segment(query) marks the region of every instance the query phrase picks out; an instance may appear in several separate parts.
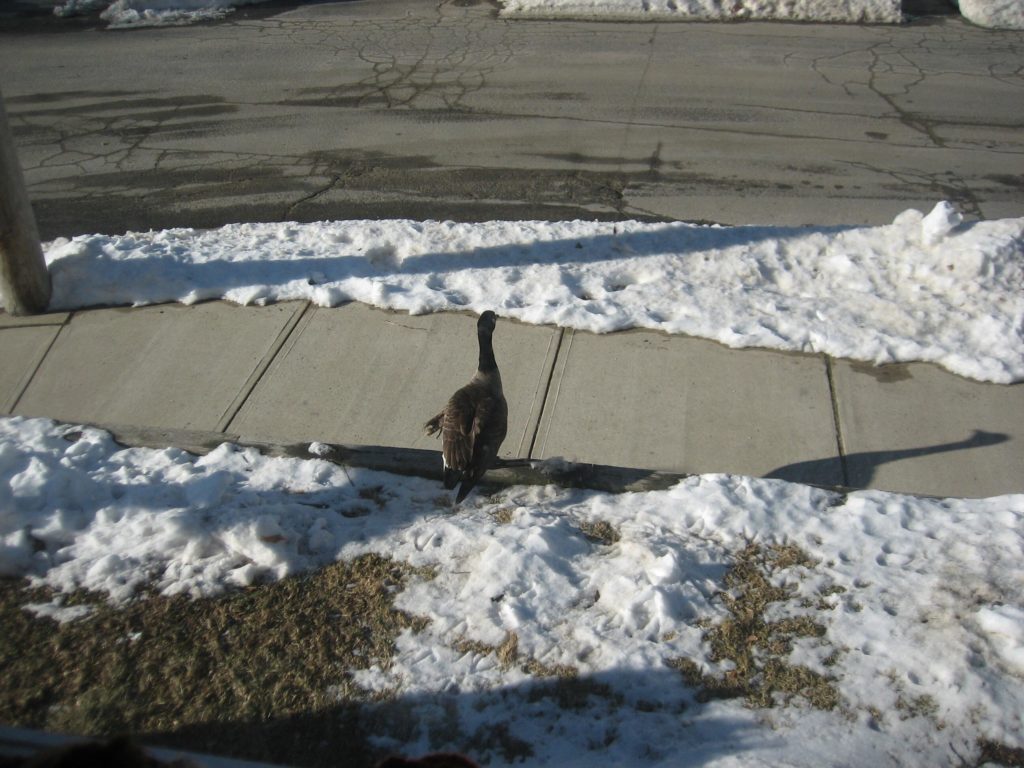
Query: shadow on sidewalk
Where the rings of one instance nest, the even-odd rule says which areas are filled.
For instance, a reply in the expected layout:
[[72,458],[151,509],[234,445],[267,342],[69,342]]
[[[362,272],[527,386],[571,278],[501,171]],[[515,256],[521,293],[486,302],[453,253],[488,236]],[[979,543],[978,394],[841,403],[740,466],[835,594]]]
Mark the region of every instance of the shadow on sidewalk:
[[822,485],[835,485],[837,464],[841,470],[841,485],[857,488],[866,488],[872,483],[877,469],[882,465],[902,460],[943,453],[973,449],[1007,442],[1010,438],[1007,434],[975,430],[971,437],[963,440],[915,448],[859,452],[842,456],[799,462],[780,467],[766,474],[766,478]]

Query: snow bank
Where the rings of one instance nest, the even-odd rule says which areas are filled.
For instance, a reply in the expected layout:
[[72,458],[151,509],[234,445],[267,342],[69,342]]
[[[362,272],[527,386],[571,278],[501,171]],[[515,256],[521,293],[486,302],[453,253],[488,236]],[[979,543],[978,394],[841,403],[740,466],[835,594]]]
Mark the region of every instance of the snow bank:
[[[458,721],[463,730],[496,729],[533,747],[530,765],[678,765],[681,752],[695,763],[737,766],[946,765],[973,753],[978,738],[1024,747],[1022,645],[1024,641],[1024,494],[980,500],[936,500],[867,491],[844,496],[783,482],[718,475],[693,477],[666,491],[620,495],[545,487],[512,489],[453,508],[439,483],[339,467],[320,460],[271,459],[226,443],[201,459],[177,450],[122,449],[104,432],[36,419],[0,418],[0,569],[6,575],[26,574],[61,591],[87,587],[126,601],[145,583],[166,594],[210,595],[229,587],[282,577],[371,551],[437,571],[434,579],[413,581],[396,597],[398,606],[431,620],[426,629],[401,635],[392,667],[359,672],[356,680],[368,690],[395,689],[409,708],[402,722],[418,724],[404,740],[382,731],[382,746],[413,753],[431,748],[430,723]],[[803,706],[751,711],[738,700],[698,704],[667,661],[684,657],[720,674],[729,662],[712,662],[699,619],[717,622],[725,617],[723,575],[738,551],[751,542],[796,544],[814,561],[773,577],[792,586],[796,596],[769,618],[809,616],[826,627],[824,637],[797,641],[788,659],[833,678],[842,702],[834,712],[817,712]],[[482,645],[502,645],[514,632],[520,660],[574,668],[597,692],[584,707],[562,707],[529,687],[536,681],[523,663],[504,665]],[[598,522],[616,529],[618,541],[596,542],[583,532]],[[61,619],[89,620],[64,612],[59,600],[29,609]],[[501,765],[501,752],[479,756]]]
[[1024,29],[1024,0],[959,0],[959,8],[962,15],[971,22],[980,26],[1007,29]]
[[552,324],[600,333],[635,327],[706,337],[730,346],[806,351],[877,362],[930,360],[968,378],[1005,383],[1024,379],[1024,218],[965,223],[951,205],[941,202],[929,215],[907,210],[888,226],[808,228],[694,226],[685,224],[507,221],[472,224],[399,220],[230,225],[211,231],[183,229],[109,236],[93,235],[55,241],[44,246],[53,280],[52,309],[225,298],[240,305],[301,298],[328,307],[352,300],[411,313],[490,309],[527,323]]
[[[758,20],[869,23],[896,23],[901,21],[900,0],[731,0],[727,4],[717,0],[504,0],[500,15],[510,18],[713,21]],[[235,6],[259,2],[263,0],[114,0],[67,0],[54,8],[56,14],[64,16],[90,12],[103,7],[101,15],[113,27],[166,26],[224,18]]]
[[114,0],[68,0],[53,7],[57,16],[72,16],[91,12],[103,8],[99,16],[113,28],[172,26],[222,19],[233,11],[236,6],[258,3],[265,0]]
[[724,3],[720,0],[502,0],[501,16],[511,18],[689,21],[761,20],[866,23],[899,23],[902,19],[900,0],[736,0]]

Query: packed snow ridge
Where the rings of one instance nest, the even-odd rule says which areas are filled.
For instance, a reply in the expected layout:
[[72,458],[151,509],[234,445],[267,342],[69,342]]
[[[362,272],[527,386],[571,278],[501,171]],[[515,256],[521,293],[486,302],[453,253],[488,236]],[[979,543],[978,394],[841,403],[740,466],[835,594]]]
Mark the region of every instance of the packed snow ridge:
[[738,0],[724,3],[719,0],[502,0],[501,17],[520,18],[682,21],[726,21],[749,20],[836,22],[849,23],[897,23],[902,20],[901,0]]
[[[832,23],[900,23],[903,19],[901,0],[731,0],[727,3],[720,0],[502,0],[502,16],[512,18],[585,19],[644,21],[734,21],[749,20]],[[1024,29],[1024,0],[959,0],[959,9],[964,18],[979,26],[1007,29]]]
[[[795,21],[829,23],[899,23],[902,19],[901,0],[732,0],[726,4],[720,0],[504,0],[501,15],[508,18],[588,19],[642,21],[727,21],[750,20]],[[169,26],[221,19],[233,11],[236,6],[259,3],[265,0],[112,0],[67,0],[55,3],[54,12],[62,17],[102,10],[100,16],[113,28],[152,26]],[[963,17],[980,26],[1009,29],[1024,29],[1024,0],[958,0]]]
[[101,9],[100,18],[107,22],[111,28],[174,26],[223,19],[238,6],[258,3],[264,0],[113,0],[68,0],[55,5],[54,13],[59,16],[74,16]]
[[637,327],[708,338],[730,346],[792,350],[874,362],[931,361],[967,378],[1002,383],[1024,380],[1024,218],[966,223],[950,203],[939,203],[928,215],[909,209],[888,226],[807,228],[694,226],[682,223],[498,221],[475,223],[400,220],[235,224],[212,230],[177,229],[118,235],[92,235],[54,241],[45,247],[53,284],[51,310],[223,299],[241,304],[303,299],[328,308],[351,300],[412,313],[490,309],[528,324],[551,324],[599,333]]
[[[437,744],[430,724],[456,721],[464,734],[498,728],[532,747],[531,766],[629,765],[644,768],[685,764],[747,767],[849,765],[893,766],[971,764],[980,738],[1024,748],[1024,494],[977,500],[928,499],[869,491],[843,495],[784,482],[723,475],[694,476],[665,491],[616,495],[548,486],[510,488],[488,497],[474,495],[456,509],[438,482],[338,466],[325,461],[272,458],[227,443],[200,458],[176,449],[120,448],[106,432],[36,419],[0,418],[0,575],[24,576],[58,591],[53,602],[30,604],[28,610],[60,620],[90,621],[87,609],[62,606],[63,593],[79,588],[103,592],[115,603],[140,597],[139,587],[199,597],[300,573],[373,552],[434,572],[412,580],[396,597],[396,606],[430,621],[423,630],[401,634],[390,666],[354,672],[357,683],[369,691],[385,691],[408,702],[411,729],[376,734],[382,748],[413,754],[460,744]],[[723,676],[731,662],[714,659],[705,632],[729,618],[725,572],[748,545],[797,547],[798,563],[767,575],[791,597],[774,603],[764,621],[811,620],[823,631],[795,639],[780,660],[820,675],[836,692],[834,709],[813,709],[801,696],[767,709],[750,708],[741,698],[699,702],[672,665],[683,658],[707,674]],[[503,664],[489,650],[515,637],[519,657],[546,668],[572,669],[595,686],[586,706],[562,708],[553,696],[530,694],[541,683],[524,663]],[[499,766],[508,759],[483,747],[475,757]],[[589,536],[599,526],[615,535]]]

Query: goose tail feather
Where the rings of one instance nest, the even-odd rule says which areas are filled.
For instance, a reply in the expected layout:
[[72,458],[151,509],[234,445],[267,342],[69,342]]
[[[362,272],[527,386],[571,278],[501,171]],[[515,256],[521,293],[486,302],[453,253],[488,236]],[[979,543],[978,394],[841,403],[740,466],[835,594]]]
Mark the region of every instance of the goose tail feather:
[[441,431],[444,414],[443,411],[424,424],[424,431],[427,436],[432,436],[436,435]]

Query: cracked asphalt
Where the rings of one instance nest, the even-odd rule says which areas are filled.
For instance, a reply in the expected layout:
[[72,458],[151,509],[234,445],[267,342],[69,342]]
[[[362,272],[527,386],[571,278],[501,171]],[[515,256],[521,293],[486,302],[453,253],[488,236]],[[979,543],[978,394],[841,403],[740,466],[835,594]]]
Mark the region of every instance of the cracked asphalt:
[[357,0],[352,2],[278,3],[241,9],[223,22],[171,28],[107,31],[97,19],[0,18],[0,69],[7,111],[43,237],[258,221],[399,217],[480,220],[500,218],[634,218],[777,225],[885,223],[907,207],[929,208],[939,199],[955,200],[969,217],[1024,216],[1024,33],[979,29],[952,15],[922,17],[900,26],[502,21],[493,5],[472,0]]

